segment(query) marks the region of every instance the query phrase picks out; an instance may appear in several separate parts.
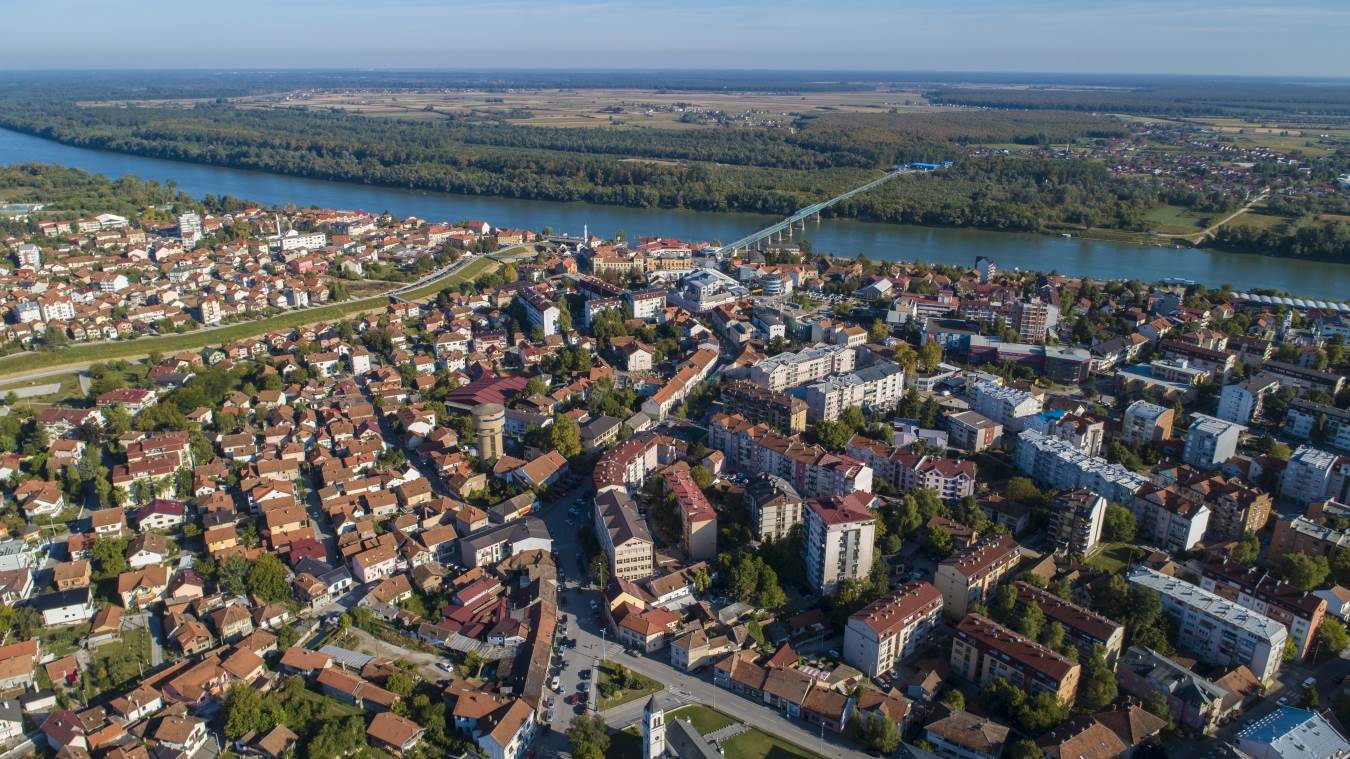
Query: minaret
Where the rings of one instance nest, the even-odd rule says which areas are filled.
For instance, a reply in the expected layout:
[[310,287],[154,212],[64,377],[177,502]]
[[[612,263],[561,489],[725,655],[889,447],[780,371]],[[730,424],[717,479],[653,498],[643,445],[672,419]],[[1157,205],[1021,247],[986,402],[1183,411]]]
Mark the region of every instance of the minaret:
[[650,698],[644,707],[643,716],[643,759],[659,759],[665,755],[666,747],[664,711],[657,703],[655,694]]

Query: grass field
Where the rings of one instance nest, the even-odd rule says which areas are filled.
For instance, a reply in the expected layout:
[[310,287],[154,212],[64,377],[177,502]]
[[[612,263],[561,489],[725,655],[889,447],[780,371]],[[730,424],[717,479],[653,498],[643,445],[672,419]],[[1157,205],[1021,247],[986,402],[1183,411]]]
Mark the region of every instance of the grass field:
[[1181,207],[1165,205],[1150,210],[1145,216],[1153,232],[1161,234],[1187,234],[1201,231],[1212,214],[1200,213]]
[[[236,324],[221,328],[119,342],[88,345],[74,345],[57,350],[15,355],[0,359],[0,377],[9,374],[90,362],[143,357],[153,352],[166,353],[223,344],[272,331],[331,321],[367,312],[383,310],[388,303],[388,296],[380,295],[372,298],[358,299]],[[501,264],[488,258],[479,258],[467,264],[453,275],[430,283],[404,294],[410,301],[429,297],[447,287],[453,287],[496,269]]]
[[1118,573],[1129,565],[1133,555],[1137,549],[1134,545],[1126,543],[1104,543],[1099,551],[1089,558],[1086,563],[1092,567],[1113,574]]
[[672,711],[667,715],[667,719],[676,718],[689,720],[700,735],[706,735],[735,723],[734,719],[711,708],[696,704],[692,704]]
[[820,755],[803,749],[774,736],[753,728],[724,742],[721,747],[725,756],[741,759],[821,759]]
[[1224,226],[1243,226],[1264,229],[1274,228],[1285,222],[1286,218],[1282,216],[1258,212],[1254,210],[1235,217]]

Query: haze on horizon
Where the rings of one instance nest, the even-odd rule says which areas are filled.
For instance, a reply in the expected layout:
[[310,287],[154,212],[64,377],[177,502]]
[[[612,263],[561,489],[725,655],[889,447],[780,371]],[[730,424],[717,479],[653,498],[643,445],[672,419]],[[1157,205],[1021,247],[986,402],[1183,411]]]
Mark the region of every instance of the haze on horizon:
[[1067,0],[840,0],[828,3],[799,0],[642,0],[483,0],[471,3],[458,0],[239,0],[225,5],[162,0],[115,4],[96,0],[46,0],[7,7],[6,22],[11,32],[0,52],[0,69],[275,68],[616,69],[789,69],[1186,74],[1335,77],[1350,76],[1345,34],[1350,27],[1350,5],[1334,0],[1144,0],[1099,2]]

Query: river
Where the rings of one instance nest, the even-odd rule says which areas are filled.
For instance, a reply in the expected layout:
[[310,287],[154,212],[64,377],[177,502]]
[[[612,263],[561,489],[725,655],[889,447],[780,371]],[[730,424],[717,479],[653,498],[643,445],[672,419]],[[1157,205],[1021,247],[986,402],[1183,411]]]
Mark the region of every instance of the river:
[[[630,239],[651,234],[692,241],[731,241],[779,220],[762,215],[637,208],[434,193],[310,179],[157,159],[73,147],[0,128],[0,164],[35,162],[55,163],[113,177],[128,175],[162,182],[173,180],[181,190],[198,198],[206,194],[229,195],[262,203],[380,211],[438,221],[484,219],[497,226],[552,230],[578,235],[585,229],[606,237],[622,230]],[[816,250],[851,256],[860,252],[873,259],[935,262],[971,266],[978,255],[993,258],[1002,269],[1017,268],[1089,276],[1099,279],[1180,277],[1213,286],[1228,283],[1239,289],[1265,287],[1281,289],[1298,296],[1344,299],[1350,292],[1350,265],[1204,250],[1152,247],[1030,234],[871,223],[828,218],[818,225],[809,224],[805,236]]]

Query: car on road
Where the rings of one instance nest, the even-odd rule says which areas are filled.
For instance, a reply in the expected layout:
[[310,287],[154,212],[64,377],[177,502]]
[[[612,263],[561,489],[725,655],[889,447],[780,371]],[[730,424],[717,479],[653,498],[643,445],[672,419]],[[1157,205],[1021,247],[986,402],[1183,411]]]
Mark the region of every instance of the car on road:
[[561,692],[561,682],[560,677],[554,676],[550,682],[550,688],[557,692]]
[[1278,705],[1282,706],[1286,706],[1289,701],[1289,696],[1282,696],[1277,701]]
[[628,648],[630,649],[625,649],[625,653],[630,656],[637,657],[641,656],[640,652],[632,648]]
[[579,692],[587,692],[589,688],[589,683],[584,681],[579,683],[577,687]]
[[554,711],[550,708],[546,710],[545,717],[545,722],[551,723],[554,718]]
[[588,703],[589,697],[589,693],[585,692],[580,692],[582,693],[577,694],[579,703],[584,704]]
[[589,680],[591,676],[591,669],[585,669],[580,672],[580,678],[583,680]]
[[1309,676],[1302,682],[1302,686],[1305,690],[1308,689],[1315,689],[1318,683],[1317,678],[1313,676]]
[[832,659],[838,660],[840,657],[840,651],[832,649],[827,652],[828,656]]

